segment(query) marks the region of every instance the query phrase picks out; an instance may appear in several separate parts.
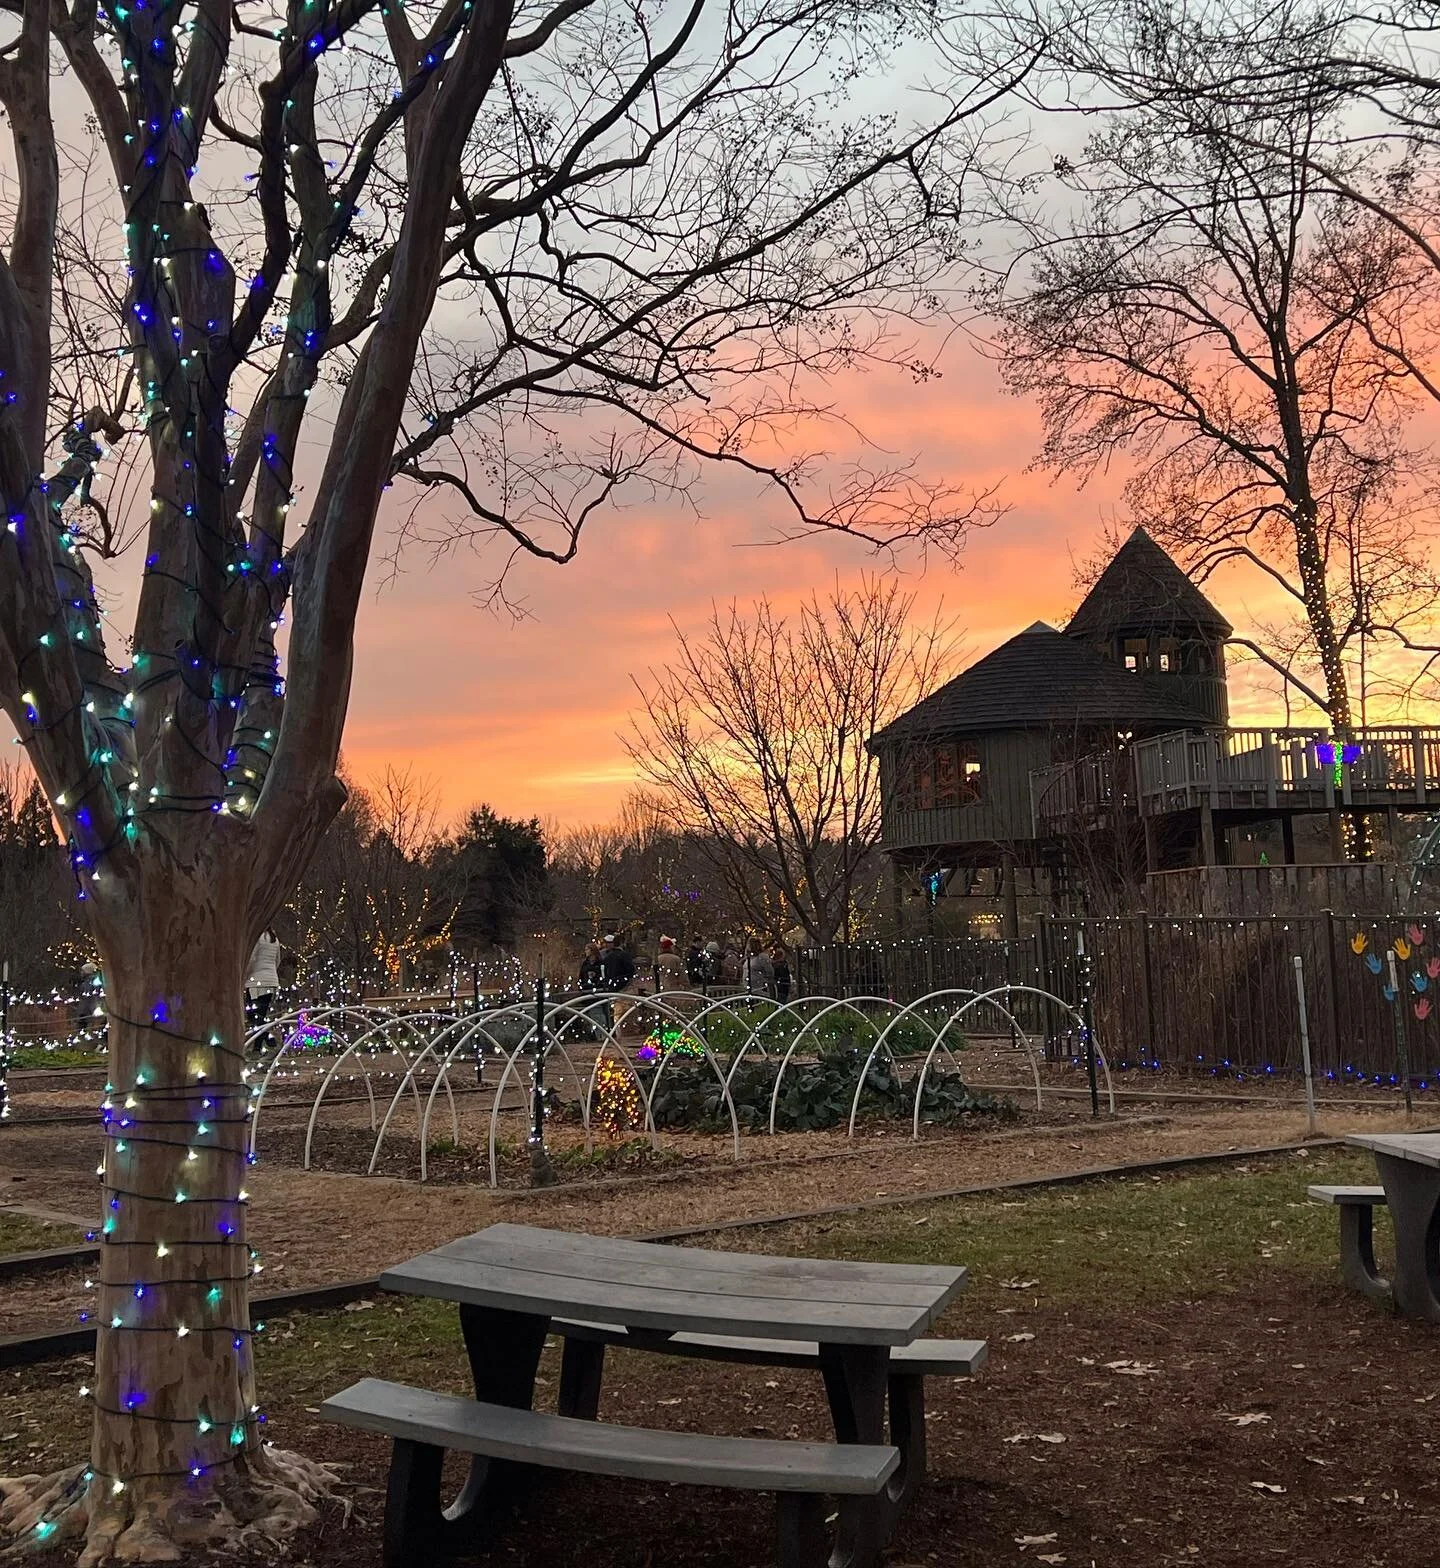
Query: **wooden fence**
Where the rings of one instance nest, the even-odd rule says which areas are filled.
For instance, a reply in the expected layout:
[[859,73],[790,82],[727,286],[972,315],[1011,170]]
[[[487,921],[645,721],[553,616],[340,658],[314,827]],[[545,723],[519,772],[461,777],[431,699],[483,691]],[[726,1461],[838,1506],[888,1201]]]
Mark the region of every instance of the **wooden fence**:
[[[881,995],[905,1002],[938,990],[1030,985],[1079,1007],[1088,982],[1098,1039],[1112,1064],[1252,1075],[1299,1070],[1301,1051],[1294,957],[1303,961],[1312,1056],[1317,1076],[1389,1078],[1398,1074],[1397,1020],[1416,1081],[1440,1080],[1440,917],[1412,924],[1410,917],[1350,917],[1323,913],[1252,918],[1126,916],[1098,919],[1041,918],[1032,936],[1011,942],[956,938],[811,949],[797,955],[800,991],[826,995]],[[1039,997],[1018,995],[1013,1010],[1022,1028],[1044,1037],[1051,1055],[1066,1055],[1076,1046],[1073,1015]],[[1399,942],[1399,996],[1388,1001],[1386,951]]]

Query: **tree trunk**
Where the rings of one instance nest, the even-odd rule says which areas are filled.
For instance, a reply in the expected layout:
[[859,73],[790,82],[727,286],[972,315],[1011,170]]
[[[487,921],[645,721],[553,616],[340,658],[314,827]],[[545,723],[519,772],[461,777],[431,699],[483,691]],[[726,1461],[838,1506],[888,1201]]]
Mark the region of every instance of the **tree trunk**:
[[[1329,718],[1334,734],[1344,742],[1352,737],[1352,708],[1340,642],[1335,626],[1316,523],[1312,513],[1297,511],[1295,519],[1297,559],[1307,618],[1316,647],[1324,680]],[[1364,812],[1345,813],[1343,823],[1346,852],[1351,860],[1366,861],[1372,858],[1372,844]]]
[[258,1265],[246,1241],[246,1146],[250,1099],[244,1055],[243,978],[250,945],[247,878],[229,846],[196,835],[190,855],[174,842],[145,857],[131,886],[121,874],[102,879],[90,896],[92,923],[100,950],[109,1021],[109,1079],[101,1115],[103,1127],[101,1250],[95,1297],[86,1305],[97,1332],[92,1446],[89,1467],[6,1496],[5,1523],[45,1540],[87,1530],[83,1563],[177,1561],[185,1548],[234,1542],[241,1530],[272,1539],[316,1518],[312,1503],[325,1489],[325,1474],[309,1462],[261,1448],[248,1287]]

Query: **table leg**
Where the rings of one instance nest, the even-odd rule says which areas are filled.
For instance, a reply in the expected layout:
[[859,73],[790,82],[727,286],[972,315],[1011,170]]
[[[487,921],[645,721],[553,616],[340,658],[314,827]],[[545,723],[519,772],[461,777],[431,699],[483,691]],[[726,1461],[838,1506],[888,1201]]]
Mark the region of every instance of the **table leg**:
[[1376,1163],[1394,1225],[1396,1257],[1392,1283],[1396,1307],[1405,1315],[1440,1322],[1440,1170],[1376,1152]]
[[589,1420],[597,1419],[603,1380],[606,1346],[602,1343],[568,1337],[564,1339],[557,1409],[559,1414]]
[[[884,1445],[889,1353],[885,1347],[820,1344],[819,1360],[838,1442]],[[898,1516],[901,1490],[896,1473],[884,1492],[875,1498],[848,1497],[841,1500],[836,1544],[830,1568],[875,1568]]]
[[[477,1400],[524,1410],[532,1407],[536,1375],[549,1324],[547,1317],[461,1304],[460,1321]],[[438,1466],[433,1477],[424,1469],[427,1505],[437,1511],[433,1540],[438,1555],[449,1556],[465,1550],[489,1521],[519,1498],[533,1474],[532,1468],[512,1462],[474,1456],[464,1485],[452,1505],[440,1507]],[[422,1502],[412,1490],[410,1508]]]
[[889,1441],[900,1451],[900,1466],[890,1483],[890,1492],[903,1511],[926,1475],[927,1464],[925,1413],[925,1378],[911,1374],[899,1375],[892,1373],[889,1378]]

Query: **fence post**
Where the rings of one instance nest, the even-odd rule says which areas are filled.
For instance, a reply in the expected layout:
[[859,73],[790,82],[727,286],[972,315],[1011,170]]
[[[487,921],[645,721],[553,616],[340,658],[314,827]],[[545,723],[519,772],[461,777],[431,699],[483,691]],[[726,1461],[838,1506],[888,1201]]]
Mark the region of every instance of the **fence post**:
[[1092,1109],[1092,1119],[1098,1119],[1100,1114],[1094,1039],[1093,1014],[1090,979],[1091,973],[1089,957],[1085,947],[1084,930],[1081,926],[1077,931],[1077,944],[1082,1001],[1082,1022],[1088,1079]]
[[1010,1045],[1012,1049],[1018,1047],[1017,1026],[1014,1014],[1014,1005],[1012,995],[1013,979],[1011,942],[1007,939],[1004,943],[1004,961],[1005,1005],[1009,1020]]
[[1405,999],[1401,987],[1394,948],[1389,946],[1386,954],[1389,980],[1392,993],[1391,1004],[1397,1063],[1400,1071],[1407,1116],[1407,1121],[1413,1119],[1413,1104],[1404,1016]]
[[1150,917],[1143,911],[1139,916],[1142,944],[1142,976],[1146,1024],[1147,1044],[1153,1061],[1160,1059],[1155,1042],[1156,1032],[1153,991],[1152,967],[1149,936]]
[[1053,1059],[1055,1043],[1055,1006],[1048,996],[1052,989],[1049,982],[1049,915],[1041,914],[1036,917],[1034,940],[1036,949],[1036,985],[1046,995],[1041,1004],[1045,1037],[1045,1051],[1047,1059]]
[[1297,1000],[1307,1107],[1307,1131],[1310,1136],[1315,1136],[1318,1130],[1317,1126],[1313,1074],[1304,979],[1304,967],[1302,955],[1296,954],[1293,959]]

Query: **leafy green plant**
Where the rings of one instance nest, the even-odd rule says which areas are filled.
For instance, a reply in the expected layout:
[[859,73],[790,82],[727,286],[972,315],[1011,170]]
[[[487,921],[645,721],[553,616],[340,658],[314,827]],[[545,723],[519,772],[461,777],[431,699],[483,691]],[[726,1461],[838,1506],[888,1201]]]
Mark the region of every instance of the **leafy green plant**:
[[[777,1130],[823,1130],[848,1122],[858,1077],[865,1068],[858,1113],[867,1120],[900,1119],[914,1114],[914,1077],[904,1077],[883,1057],[865,1066],[869,1047],[830,1046],[812,1060],[792,1060],[783,1075],[774,1119]],[[720,1130],[729,1124],[719,1077],[707,1063],[670,1061],[660,1075],[651,1107],[657,1127]],[[932,1071],[927,1077],[921,1103],[921,1121],[937,1125],[952,1124],[972,1114],[1010,1119],[1017,1114],[1013,1101],[970,1092],[957,1072]],[[729,1084],[740,1126],[751,1131],[767,1129],[780,1064],[778,1058],[748,1058],[738,1066]],[[658,1070],[642,1071],[648,1092]]]
[[[823,1009],[817,1006],[797,1012],[755,1005],[732,1013],[718,1010],[705,1014],[695,1030],[718,1058],[732,1059],[751,1039],[765,1052],[781,1055],[798,1040],[805,1055],[837,1049],[870,1050],[897,1015],[889,1010],[857,1005]],[[945,1006],[909,1012],[886,1033],[886,1047],[898,1057],[927,1053],[939,1034],[944,1045],[957,1052],[965,1047],[964,1037],[958,1027],[949,1023],[955,1008]]]

